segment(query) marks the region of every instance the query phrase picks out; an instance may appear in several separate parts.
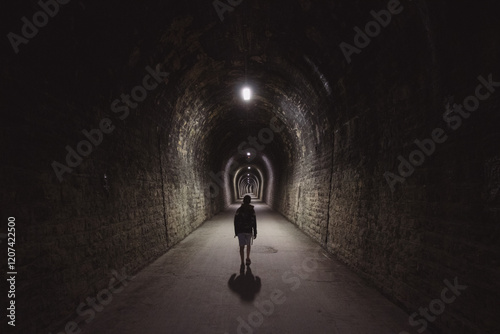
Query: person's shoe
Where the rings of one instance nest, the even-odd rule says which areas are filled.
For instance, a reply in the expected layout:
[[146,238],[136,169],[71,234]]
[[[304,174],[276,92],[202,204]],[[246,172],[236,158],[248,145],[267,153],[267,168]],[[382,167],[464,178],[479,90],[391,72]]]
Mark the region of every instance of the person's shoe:
[[248,257],[246,260],[246,264],[247,266],[251,264],[251,261]]
[[245,265],[242,263],[240,266],[240,274],[243,274],[245,269]]

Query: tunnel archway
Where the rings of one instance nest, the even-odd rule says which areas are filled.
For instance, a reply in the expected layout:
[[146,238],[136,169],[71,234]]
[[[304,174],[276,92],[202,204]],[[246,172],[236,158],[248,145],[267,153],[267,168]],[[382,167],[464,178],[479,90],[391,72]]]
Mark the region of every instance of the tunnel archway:
[[249,195],[255,199],[262,200],[265,186],[266,186],[266,182],[263,177],[262,171],[254,165],[245,165],[240,168],[235,174],[233,184],[234,184],[235,198],[241,200],[245,195]]
[[250,195],[251,197],[256,198],[258,193],[259,187],[259,183],[257,179],[256,180],[255,175],[248,174],[247,173],[248,177],[245,176],[241,176],[240,180],[238,183],[239,193],[238,198],[242,198],[246,195]]
[[[449,0],[377,1],[243,1],[220,16],[210,1],[87,1],[61,5],[56,17],[29,38],[21,37],[31,17],[49,19],[37,2],[8,2],[13,9],[3,21],[6,27],[0,74],[7,83],[2,92],[5,163],[3,203],[23,222],[19,232],[26,247],[22,249],[25,296],[18,305],[29,305],[30,300],[44,301],[18,311],[34,317],[19,330],[32,333],[53,330],[50,322],[68,318],[79,302],[105,288],[109,268],[125,268],[135,273],[182,241],[207,220],[235,204],[248,191],[285,217],[330,253],[335,255],[408,312],[428,304],[440,290],[444,277],[459,275],[474,293],[447,307],[446,317],[439,318],[434,325],[448,331],[494,332],[495,317],[486,306],[496,303],[490,280],[476,273],[498,262],[498,145],[499,20],[487,4],[479,6]],[[456,107],[474,100],[480,92],[480,111],[468,112]],[[242,99],[241,90],[247,84],[252,90],[250,101]],[[251,182],[245,183],[244,168],[253,167]],[[12,33],[20,33],[17,48],[12,48]],[[452,253],[457,249],[468,255]]]

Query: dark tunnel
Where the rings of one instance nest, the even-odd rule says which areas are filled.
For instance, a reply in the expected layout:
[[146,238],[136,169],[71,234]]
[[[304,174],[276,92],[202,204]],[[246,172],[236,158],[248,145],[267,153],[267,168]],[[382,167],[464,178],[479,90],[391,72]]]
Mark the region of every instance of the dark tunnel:
[[[325,251],[410,316],[436,299],[444,287],[443,280],[459,282],[468,288],[427,323],[429,333],[500,333],[500,282],[500,24],[497,2],[405,0],[362,1],[356,0],[208,0],[164,1],[28,0],[3,3],[1,18],[3,39],[0,57],[2,128],[2,192],[1,267],[7,284],[2,289],[2,333],[80,333],[66,326],[80,303],[107,286],[111,270],[122,268],[135,275],[174,248],[206,222],[231,209],[247,194],[289,221]],[[9,317],[12,300],[15,304],[15,327]],[[254,274],[268,280],[254,268]]]

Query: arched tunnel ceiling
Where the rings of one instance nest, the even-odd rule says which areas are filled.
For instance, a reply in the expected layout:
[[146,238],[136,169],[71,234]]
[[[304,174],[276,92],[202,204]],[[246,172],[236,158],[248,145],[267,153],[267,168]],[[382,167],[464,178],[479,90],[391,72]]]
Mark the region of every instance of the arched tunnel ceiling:
[[[319,45],[308,34],[319,34],[319,28],[314,26],[315,20],[311,20],[309,31],[298,30],[294,33],[283,34],[283,29],[291,29],[294,10],[303,14],[305,7],[287,8],[291,17],[281,16],[275,23],[269,16],[270,4],[251,2],[244,7],[229,13],[227,20],[200,26],[194,23],[195,19],[190,16],[174,19],[161,39],[162,49],[167,50],[163,62],[167,70],[173,69],[172,80],[176,87],[177,96],[167,95],[165,101],[175,100],[176,104],[169,107],[184,113],[182,117],[197,121],[184,123],[185,127],[179,130],[179,135],[183,138],[194,136],[199,150],[219,154],[216,160],[221,164],[230,157],[237,155],[237,146],[247,140],[248,136],[257,136],[262,129],[268,128],[272,119],[276,119],[285,125],[286,131],[276,135],[270,144],[266,146],[266,151],[275,165],[288,160],[294,155],[305,155],[305,151],[315,149],[301,145],[301,133],[317,133],[318,142],[324,129],[318,129],[317,124],[329,127],[328,114],[331,110],[321,107],[330,93],[329,84],[316,65],[325,61]],[[252,88],[253,96],[250,102],[241,102],[240,89],[246,84]]]
[[[144,102],[164,116],[160,126],[168,131],[171,142],[195,160],[209,155],[213,170],[220,170],[227,160],[238,155],[238,145],[268,126],[271,120],[276,119],[284,125],[285,130],[276,135],[264,151],[274,167],[280,167],[315,150],[320,142],[331,143],[331,138],[324,138],[334,124],[344,118],[334,108],[333,86],[339,86],[337,72],[349,70],[337,45],[347,37],[352,38],[352,24],[359,21],[360,11],[367,12],[359,2],[335,1],[234,1],[234,10],[224,12],[222,22],[212,2],[197,0],[179,2],[154,0],[126,3],[115,1],[101,2],[90,0],[70,4],[73,15],[58,16],[47,34],[41,34],[32,43],[42,43],[61,51],[42,61],[55,66],[33,69],[32,75],[46,78],[46,82],[66,82],[64,86],[53,84],[62,91],[54,91],[54,95],[70,96],[86,105],[105,104],[119,94],[130,90],[144,75],[144,67],[158,64],[162,71],[169,72],[168,83],[152,93],[155,97]],[[246,82],[255,93],[249,103],[242,102],[239,91]],[[50,71],[49,68],[78,68],[72,76],[66,71]],[[20,14],[28,10],[18,3]],[[73,63],[86,64],[84,69]],[[22,53],[20,57],[30,57],[28,53]],[[60,48],[69,43],[72,47]]]
[[[323,140],[322,136],[335,120],[330,86],[335,78],[332,64],[338,59],[337,46],[340,39],[334,32],[340,31],[347,15],[356,15],[357,5],[333,1],[310,2],[264,1],[233,1],[234,9],[223,13],[223,22],[211,2],[198,0],[179,2],[154,0],[126,3],[115,1],[100,2],[90,1],[70,4],[75,15],[61,16],[50,28],[52,33],[37,39],[34,43],[43,42],[61,52],[43,60],[58,67],[68,66],[76,61],[87,64],[85,71],[79,70],[70,79],[65,71],[44,73],[43,69],[35,69],[37,75],[47,77],[46,81],[67,82],[66,91],[54,92],[63,96],[78,95],[78,99],[90,106],[94,98],[101,102],[130,89],[144,74],[145,66],[161,65],[162,70],[169,73],[168,85],[155,92],[154,107],[164,110],[165,117],[163,127],[168,129],[173,142],[184,142],[181,148],[195,157],[210,154],[216,169],[237,153],[237,146],[251,135],[256,136],[275,117],[285,125],[286,130],[276,136],[266,148],[266,153],[274,165],[302,156],[316,148],[302,139],[303,134],[313,134],[317,142]],[[255,94],[249,103],[242,103],[239,90],[245,82],[250,85]],[[72,48],[58,49],[58,45],[71,43]],[[92,88],[83,84],[90,81],[95,82]],[[19,4],[19,14],[27,11]],[[341,9],[344,17],[339,18],[336,13]],[[182,124],[174,129],[169,128],[172,124]],[[62,25],[67,29],[57,29],[56,25]],[[193,138],[189,144],[185,138]]]
[[[349,70],[338,47],[339,43],[352,35],[352,24],[360,21],[360,12],[367,14],[365,6],[357,2],[339,1],[232,1],[234,10],[224,12],[221,20],[211,1],[192,0],[181,2],[153,0],[130,2],[88,0],[68,4],[66,9],[70,14],[58,16],[51,25],[29,44],[45,45],[59,52],[41,55],[43,63],[51,66],[12,70],[12,76],[34,75],[44,78],[48,85],[57,89],[53,94],[88,106],[102,105],[109,113],[109,101],[134,87],[143,76],[145,66],[156,66],[169,74],[168,83],[155,90],[140,109],[132,111],[144,117],[151,111],[158,114],[150,117],[168,135],[168,142],[163,148],[178,151],[182,159],[207,161],[214,172],[223,170],[230,157],[245,163],[238,149],[239,145],[269,126],[272,119],[283,125],[284,131],[277,133],[262,153],[273,168],[280,170],[331,143],[332,127],[348,118],[349,108],[338,112],[332,91],[343,87],[339,74]],[[249,102],[242,102],[240,90],[246,82],[253,89],[253,99]],[[264,169],[263,156],[252,162]],[[20,16],[29,9],[18,3]],[[20,57],[30,57],[30,53],[21,53]],[[31,59],[26,63],[36,63],[39,59]],[[89,108],[89,120],[95,111]]]

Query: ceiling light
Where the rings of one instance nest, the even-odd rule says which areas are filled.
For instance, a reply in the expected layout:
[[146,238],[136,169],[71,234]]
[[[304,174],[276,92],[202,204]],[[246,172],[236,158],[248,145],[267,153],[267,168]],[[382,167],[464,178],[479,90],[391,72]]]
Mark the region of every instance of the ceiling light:
[[250,100],[251,96],[251,92],[250,88],[246,87],[244,89],[243,87],[242,93],[243,99],[246,101]]

